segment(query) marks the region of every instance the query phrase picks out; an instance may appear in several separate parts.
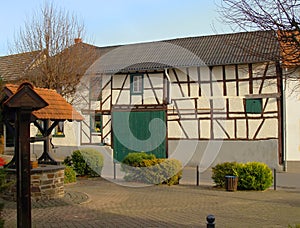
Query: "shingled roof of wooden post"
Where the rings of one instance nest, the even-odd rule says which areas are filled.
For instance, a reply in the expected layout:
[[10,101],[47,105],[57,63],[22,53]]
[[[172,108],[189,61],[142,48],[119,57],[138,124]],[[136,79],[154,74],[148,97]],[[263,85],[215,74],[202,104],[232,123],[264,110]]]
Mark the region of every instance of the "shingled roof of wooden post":
[[[54,90],[50,89],[40,88],[34,87],[34,91],[43,99],[49,104],[49,105],[39,110],[31,112],[36,119],[41,119],[41,120],[45,119],[56,120],[67,120],[71,121],[75,120],[78,121],[82,121],[83,117],[74,109],[72,105],[67,102],[63,97]],[[4,87],[4,91],[9,97],[16,93],[19,87],[20,86],[12,84],[8,84]]]

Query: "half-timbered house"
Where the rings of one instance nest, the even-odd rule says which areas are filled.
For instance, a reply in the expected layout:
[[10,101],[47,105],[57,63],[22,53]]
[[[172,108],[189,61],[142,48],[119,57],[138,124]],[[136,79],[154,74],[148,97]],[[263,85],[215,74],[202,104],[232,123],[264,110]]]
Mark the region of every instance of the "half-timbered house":
[[[92,64],[83,76],[73,103],[76,108],[84,117],[84,121],[77,123],[61,122],[53,134],[53,143],[57,146],[73,146],[101,145],[110,148],[116,161],[121,161],[126,154],[135,151],[142,151],[154,153],[159,157],[176,157],[186,164],[199,165],[203,169],[222,161],[262,161],[275,168],[289,161],[300,161],[300,131],[298,113],[299,100],[296,93],[291,97],[289,92],[295,88],[294,82],[285,82],[283,75],[288,73],[297,78],[299,73],[294,66],[286,66],[280,59],[280,45],[272,32],[260,31],[184,38],[153,42],[97,48],[99,59]],[[14,63],[14,56],[0,57],[0,72]],[[36,59],[34,55],[31,60],[21,70],[27,69]],[[1,73],[6,82],[10,77]],[[38,130],[32,130],[32,136],[38,134]],[[7,69],[15,78],[16,74]],[[6,62],[9,57],[12,63]]]
[[271,32],[246,32],[240,33],[176,39],[159,42],[152,42],[100,48],[101,57],[89,68],[78,89],[76,106],[85,118],[81,123],[80,145],[100,144],[110,146],[113,150],[114,158],[120,162],[128,152],[141,151],[154,153],[159,157],[175,157],[181,159],[184,163],[197,164],[204,169],[213,164],[224,161],[260,161],[265,162],[271,166],[276,167],[283,162],[283,143],[282,132],[283,126],[282,111],[282,69],[278,60],[279,50],[278,43]]

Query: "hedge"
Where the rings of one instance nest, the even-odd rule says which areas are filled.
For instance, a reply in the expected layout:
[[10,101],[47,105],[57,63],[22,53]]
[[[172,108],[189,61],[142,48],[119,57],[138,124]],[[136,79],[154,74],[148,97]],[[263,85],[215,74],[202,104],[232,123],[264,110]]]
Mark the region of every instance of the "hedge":
[[237,169],[239,165],[237,162],[226,162],[224,163],[218,164],[214,167],[212,169],[212,178],[216,184],[218,186],[224,188],[225,186],[225,176],[227,175],[234,176],[238,176],[237,171]]
[[72,153],[71,157],[66,157],[64,161],[64,165],[71,166],[79,176],[87,176],[92,177],[101,176],[101,174],[104,162],[104,158],[102,154],[98,151],[94,149],[90,148],[82,148],[84,149],[77,150]]
[[248,162],[250,163],[243,164],[239,167],[238,168],[238,189],[243,190],[264,190],[268,188],[272,185],[273,181],[273,179],[272,170],[265,164],[257,162]]
[[122,165],[121,164],[122,169],[125,173],[124,179],[127,181],[133,181],[140,182],[148,184],[169,184],[167,185],[179,184],[179,181],[182,177],[182,166],[181,162],[175,159],[159,159],[155,157],[155,155],[142,152],[138,153],[129,153],[124,159]]
[[258,162],[249,162],[244,164],[235,162],[227,162],[216,165],[212,169],[213,173],[212,178],[216,184],[216,185],[225,188],[226,175],[233,175],[238,177],[238,190],[264,190],[270,187],[273,182],[273,178],[272,171],[266,164]]
[[70,183],[76,182],[76,173],[74,169],[70,166],[66,166],[65,169],[64,178],[64,182],[65,184]]

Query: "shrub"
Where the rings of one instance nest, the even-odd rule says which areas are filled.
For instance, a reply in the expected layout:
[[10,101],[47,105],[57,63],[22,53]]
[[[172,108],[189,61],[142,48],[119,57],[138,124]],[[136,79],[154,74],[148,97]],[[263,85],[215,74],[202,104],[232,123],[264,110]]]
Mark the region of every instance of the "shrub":
[[212,178],[217,186],[219,186],[223,188],[225,187],[225,176],[227,175],[231,175],[238,176],[237,174],[237,170],[239,166],[240,165],[236,162],[227,162],[219,164],[212,168],[213,175],[212,173]]
[[245,164],[233,162],[224,162],[226,163],[219,164],[212,168],[213,173],[212,178],[217,186],[225,187],[226,175],[231,175],[238,176],[238,190],[264,190],[268,188],[272,185],[273,181],[272,171],[266,164],[258,162],[250,162]]
[[4,227],[4,223],[5,221],[0,218],[0,228],[3,228]]
[[144,152],[133,152],[135,153],[130,153],[126,156],[122,162],[122,167],[123,171],[125,171],[127,166],[135,167],[139,167],[143,160],[151,160],[156,158],[157,157],[153,154],[148,154]]
[[169,177],[169,178],[164,180],[163,183],[164,184],[172,185],[175,184],[179,184],[179,181],[182,177],[182,164],[179,160],[173,159],[162,159],[164,160],[161,164],[160,162],[161,169],[163,172],[163,176],[165,177]]
[[239,176],[238,185],[238,189],[243,190],[264,190],[268,188],[272,185],[273,181],[273,179],[272,170],[265,164],[257,162],[248,162],[250,163],[243,164],[239,167],[238,172],[238,178]]
[[66,166],[65,169],[64,178],[64,182],[65,184],[70,183],[76,182],[76,173],[72,167],[70,166]]
[[173,159],[157,159],[154,154],[138,153],[131,153],[126,156],[122,165],[122,170],[125,171],[125,175],[124,179],[127,181],[134,181],[141,182],[149,184],[169,184],[167,185],[179,184],[179,180],[181,179],[182,175],[182,165],[180,161]]
[[68,157],[64,160],[64,164],[74,167],[73,168],[79,176],[88,176],[90,177],[101,176],[104,160],[103,155],[98,151],[94,149],[90,148],[85,148],[83,149],[74,151],[71,156],[71,157],[72,158]]
[[8,188],[13,184],[15,183],[9,182],[6,180],[6,174],[5,169],[1,168],[0,169],[0,192],[2,192],[6,190]]
[[4,222],[6,221],[3,220],[1,214],[3,213],[1,213],[4,207],[4,204],[2,203],[0,203],[0,228],[3,228],[4,226]]
[[64,159],[63,164],[67,166],[71,166],[72,168],[72,160],[71,156],[68,156]]
[[3,191],[4,185],[5,187],[6,179],[6,174],[3,168],[0,168],[0,191]]
[[300,228],[300,224],[297,224],[293,226],[292,225],[288,225],[288,228]]

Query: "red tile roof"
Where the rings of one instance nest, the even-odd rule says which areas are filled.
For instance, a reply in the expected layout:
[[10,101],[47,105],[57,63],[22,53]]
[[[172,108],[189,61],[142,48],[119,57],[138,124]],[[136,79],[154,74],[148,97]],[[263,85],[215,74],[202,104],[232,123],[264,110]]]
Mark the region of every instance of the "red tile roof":
[[[67,120],[71,121],[74,120],[79,121],[83,120],[83,117],[59,94],[54,90],[41,88],[36,88],[35,86],[34,90],[38,95],[46,101],[49,105],[39,110],[35,111],[33,111],[33,115],[38,119],[63,120]],[[17,92],[17,91],[19,87],[18,85],[11,84],[7,84],[4,89],[6,92],[8,96],[10,96]]]
[[300,45],[299,47],[300,39],[300,32],[298,31],[290,32],[292,31],[278,31],[278,37],[280,44],[282,60],[282,65],[285,67],[291,67],[300,66]]

